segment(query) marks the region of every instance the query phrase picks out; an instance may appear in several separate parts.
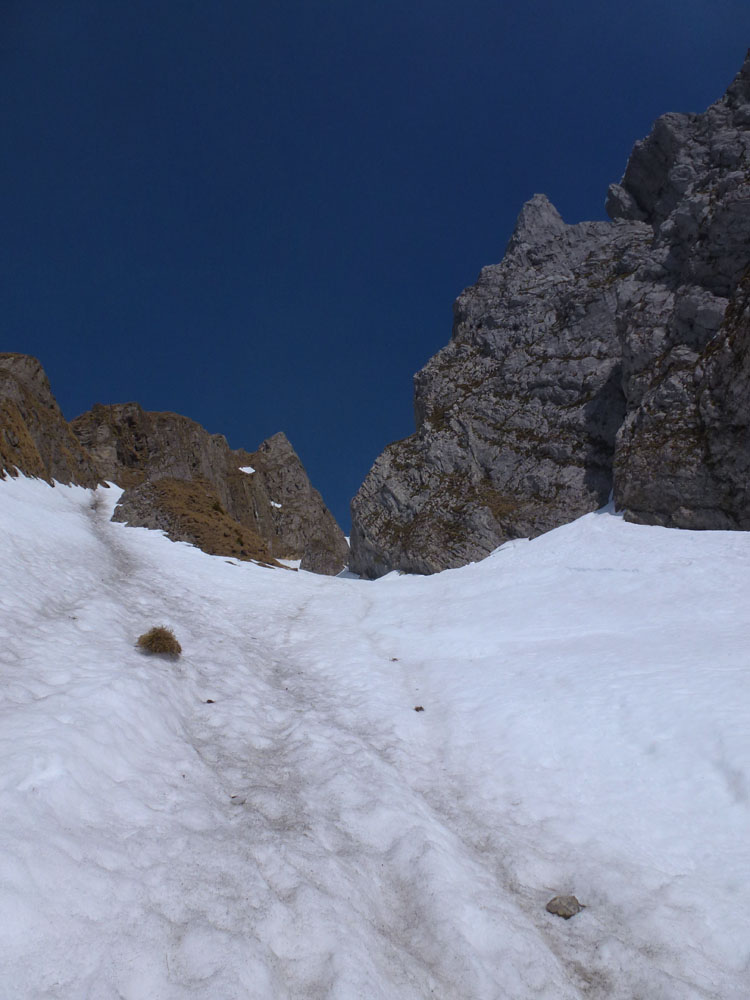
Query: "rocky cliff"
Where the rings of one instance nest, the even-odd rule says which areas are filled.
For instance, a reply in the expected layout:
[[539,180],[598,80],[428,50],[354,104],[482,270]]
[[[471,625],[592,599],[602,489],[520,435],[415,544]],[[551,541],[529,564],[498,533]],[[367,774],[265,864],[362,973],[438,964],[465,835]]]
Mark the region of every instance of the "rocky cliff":
[[[311,485],[302,464],[285,435],[280,432],[261,444],[257,451],[231,450],[223,435],[210,434],[193,420],[176,414],[144,411],[136,402],[111,406],[98,405],[70,423],[73,431],[106,478],[127,487],[115,516],[133,525],[163,528],[164,510],[155,504],[154,484],[162,484],[161,494],[174,498],[175,484],[197,481],[210,486],[223,512],[240,525],[265,541],[271,557],[301,560],[302,568],[325,574],[338,573],[348,562],[348,546],[341,531],[316,490]],[[174,538],[184,530],[184,524],[173,529]],[[164,483],[172,481],[168,491]],[[174,502],[170,517],[174,519]]]
[[393,568],[426,573],[478,559],[509,538],[535,535],[606,503],[611,492],[631,520],[690,527],[746,527],[749,520],[744,474],[750,458],[747,434],[749,309],[746,270],[750,264],[750,54],[723,98],[702,114],[666,114],[634,149],[621,182],[610,187],[606,208],[612,221],[566,225],[546,198],[538,194],[523,208],[502,262],[482,270],[477,283],[456,300],[452,341],[415,376],[415,435],[390,445],[378,459],[352,504],[352,569],[373,578]]
[[30,476],[63,483],[76,483],[89,487],[96,486],[100,479],[98,470],[90,455],[83,449],[65,420],[52,394],[49,382],[39,362],[34,358],[22,354],[2,353],[0,357],[0,477],[20,471]]
[[649,261],[633,275],[622,296],[620,316],[628,413],[618,436],[614,470],[615,500],[631,520],[681,527],[702,528],[747,527],[750,513],[743,470],[748,464],[748,267],[750,263],[750,58],[723,98],[701,115],[667,115],[657,122],[650,136],[635,148],[620,186],[612,187],[608,207],[613,215],[644,218],[655,231]]
[[340,529],[311,484],[299,459],[284,434],[274,435],[253,452],[231,449],[223,435],[212,435],[192,420],[172,413],[148,413],[135,403],[97,407],[67,424],[55,400],[39,361],[20,354],[0,354],[0,475],[16,473],[90,487],[109,480],[126,488],[114,517],[129,524],[161,529],[175,540],[189,541],[209,552],[272,564],[279,558],[301,560],[302,567],[318,573],[335,574],[346,565],[349,549]]

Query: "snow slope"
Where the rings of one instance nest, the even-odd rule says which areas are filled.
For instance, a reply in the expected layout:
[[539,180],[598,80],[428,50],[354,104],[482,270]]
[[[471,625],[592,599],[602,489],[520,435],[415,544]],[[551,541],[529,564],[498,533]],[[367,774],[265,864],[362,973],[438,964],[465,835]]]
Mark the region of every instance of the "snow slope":
[[[482,563],[428,578],[390,576],[374,583],[239,564],[108,520],[118,490],[87,491],[20,479],[0,482],[0,999],[215,1000],[286,998],[493,1000],[500,998],[656,1000],[745,1000],[750,994],[750,650],[750,534],[681,532],[629,525],[610,513],[591,515],[533,541],[509,543]],[[178,662],[146,657],[133,647],[138,634],[162,622],[173,627],[185,651]],[[571,891],[587,906],[570,922],[545,913],[548,898]]]

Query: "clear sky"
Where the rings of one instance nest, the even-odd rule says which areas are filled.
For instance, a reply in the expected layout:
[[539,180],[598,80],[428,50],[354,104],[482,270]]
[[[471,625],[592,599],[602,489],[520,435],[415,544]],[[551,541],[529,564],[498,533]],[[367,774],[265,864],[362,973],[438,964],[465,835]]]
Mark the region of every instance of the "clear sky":
[[95,404],[137,400],[148,409],[175,410],[251,450],[278,429],[286,432],[335,515],[347,529],[349,501],[384,445],[413,431],[411,375],[451,337],[451,302],[484,265],[499,261],[522,203],[537,191],[547,193],[569,223],[602,217],[607,184],[620,179],[632,144],[666,111],[700,111],[722,94],[750,47],[750,4],[745,0],[590,0],[565,3],[548,0],[370,0],[3,0],[0,4],[0,214],[2,350],[32,353],[41,359],[68,419]]

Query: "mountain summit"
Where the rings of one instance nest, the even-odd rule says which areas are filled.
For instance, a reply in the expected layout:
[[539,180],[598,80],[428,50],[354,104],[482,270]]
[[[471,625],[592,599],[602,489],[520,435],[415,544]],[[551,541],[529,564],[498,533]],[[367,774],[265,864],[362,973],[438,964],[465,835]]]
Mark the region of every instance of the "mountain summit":
[[748,365],[750,324],[750,53],[725,95],[702,114],[665,114],[634,149],[621,182],[610,187],[606,205],[611,221],[566,225],[545,196],[536,194],[522,209],[502,262],[486,268],[455,303],[452,340],[415,377],[415,434],[384,449],[352,502],[352,570],[374,578],[392,569],[428,573],[480,559],[509,538],[537,535],[605,504],[611,494],[629,520],[677,527],[750,528],[750,503],[746,487],[750,466]]

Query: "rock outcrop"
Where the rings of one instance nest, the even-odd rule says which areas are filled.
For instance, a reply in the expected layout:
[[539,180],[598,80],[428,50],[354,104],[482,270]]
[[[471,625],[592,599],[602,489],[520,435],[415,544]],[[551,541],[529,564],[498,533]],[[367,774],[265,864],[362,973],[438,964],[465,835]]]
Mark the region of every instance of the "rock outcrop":
[[524,207],[502,263],[483,269],[477,284],[463,293],[454,306],[453,340],[414,377],[417,434],[384,450],[352,503],[352,553],[354,570],[372,576],[393,568],[426,573],[482,558],[507,538],[538,534],[606,502],[611,490],[614,441],[625,412],[617,321],[617,284],[632,266],[629,256],[646,252],[651,229],[641,222],[565,224],[546,198],[537,195]]
[[164,516],[163,503],[153,507],[158,496],[170,496],[169,536],[183,541],[193,528],[184,519],[188,507],[174,500],[175,482],[197,482],[203,492],[208,485],[225,515],[266,543],[269,558],[301,560],[302,568],[325,574],[338,574],[348,561],[348,547],[343,534],[317,492],[312,487],[300,461],[283,432],[263,442],[255,452],[231,449],[223,435],[211,434],[194,421],[174,413],[145,411],[136,403],[107,406],[99,404],[70,423],[81,445],[92,455],[103,477],[127,488],[116,516],[134,526],[163,527]]
[[612,221],[566,225],[546,198],[538,194],[522,210],[502,263],[483,269],[476,285],[466,290],[455,303],[452,341],[415,376],[415,435],[386,447],[352,503],[352,570],[374,578],[392,569],[426,573],[480,559],[508,538],[536,535],[604,504],[614,488],[615,500],[632,520],[691,527],[745,527],[750,517],[743,477],[750,457],[747,435],[748,280],[742,277],[750,262],[750,56],[725,96],[703,114],[668,114],[658,120],[648,138],[636,145],[621,183],[611,186],[606,206]]
[[3,352],[0,356],[0,479],[7,474],[15,476],[19,472],[51,482],[75,483],[88,487],[96,486],[100,479],[99,473],[91,457],[81,446],[65,420],[52,394],[49,382],[38,359],[25,355]]
[[303,466],[284,433],[277,433],[262,443],[257,450],[249,455],[250,465],[256,470],[250,481],[260,496],[268,497],[268,505],[264,515],[262,505],[258,503],[258,518],[268,527],[265,536],[271,539],[271,551],[279,557],[286,551],[291,558],[301,558],[301,568],[321,574],[331,575],[339,572],[348,564],[349,546],[341,530],[319,494],[311,485]]
[[750,64],[748,60],[724,97],[701,115],[667,115],[657,122],[650,136],[635,148],[620,186],[612,187],[617,214],[642,217],[654,228],[651,258],[633,276],[621,298],[620,317],[628,413],[618,436],[614,470],[615,500],[630,520],[689,528],[746,528],[750,519],[746,482],[741,472],[748,463],[748,393],[747,366],[750,245]]
[[273,564],[278,559],[301,560],[302,568],[329,575],[341,572],[348,560],[348,545],[338,525],[311,484],[300,461],[284,434],[273,435],[254,452],[230,449],[223,435],[212,435],[193,420],[171,413],[148,413],[135,403],[112,406],[99,405],[68,424],[60,411],[39,361],[21,354],[0,354],[0,476],[21,474],[90,488],[108,480],[126,488],[113,518],[134,525],[164,530],[171,539],[191,542],[208,552]]
[[130,525],[162,530],[172,541],[184,541],[196,546],[209,554],[229,556],[242,560],[251,560],[267,565],[278,565],[271,555],[267,542],[256,532],[229,516],[222,506],[216,491],[208,481],[199,479],[188,480],[165,477],[154,481],[146,481],[125,491],[115,509],[112,520]]

